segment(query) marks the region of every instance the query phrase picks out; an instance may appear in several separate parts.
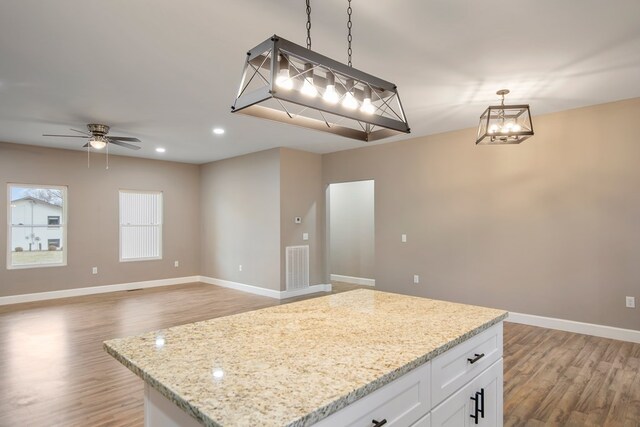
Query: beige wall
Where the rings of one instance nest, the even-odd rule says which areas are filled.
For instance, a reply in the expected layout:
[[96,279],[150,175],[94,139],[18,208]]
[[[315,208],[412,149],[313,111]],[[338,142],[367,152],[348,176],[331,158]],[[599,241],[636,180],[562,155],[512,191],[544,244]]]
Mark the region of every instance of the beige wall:
[[[640,311],[625,308],[625,295],[640,297],[640,190],[640,98],[625,101],[534,117],[535,136],[519,146],[474,146],[475,129],[469,129],[412,140],[323,155],[324,184],[375,178],[376,219],[375,274],[377,287],[386,290],[508,309],[513,311],[640,330]],[[413,274],[420,274],[421,284],[413,285]],[[408,233],[408,243],[400,243],[401,233]]]
[[340,275],[362,278],[375,279],[374,264],[374,246],[375,242],[374,215],[374,196],[375,184],[373,180],[339,183],[335,183],[329,186],[329,239],[330,245],[329,258],[330,273]]
[[[82,152],[4,143],[0,143],[0,179],[3,195],[0,200],[0,258],[4,264],[0,270],[0,296],[12,295],[197,275],[199,271],[199,177],[197,165],[139,159],[120,156],[110,156],[110,170],[105,170],[104,154],[91,155],[91,168],[87,169],[87,155]],[[10,270],[6,270],[7,196],[7,183],[68,185],[68,266]],[[164,201],[163,260],[119,263],[118,189],[149,190],[162,191]],[[99,275],[91,275],[91,268],[98,267]],[[180,260],[180,268],[174,268],[174,260]]]
[[[325,212],[324,193],[322,183],[322,155],[283,148],[281,148],[281,199],[281,290],[286,289],[286,247],[296,245],[309,245],[309,279],[311,285],[327,283],[324,265],[324,246]],[[295,217],[302,217],[302,223],[297,225],[294,221]],[[303,241],[303,233],[308,233],[309,241]]]
[[[205,164],[200,167],[200,193],[202,210],[201,239],[201,275],[280,291],[280,148],[269,150]],[[238,270],[242,264],[242,271]]]

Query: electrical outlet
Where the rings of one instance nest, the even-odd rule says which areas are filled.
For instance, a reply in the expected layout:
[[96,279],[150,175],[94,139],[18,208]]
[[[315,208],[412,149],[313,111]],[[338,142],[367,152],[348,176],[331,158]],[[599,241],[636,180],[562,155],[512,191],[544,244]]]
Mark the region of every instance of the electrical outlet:
[[419,275],[414,275],[414,284],[419,284]]
[[401,241],[402,243],[406,243],[407,241],[407,236],[406,234],[402,234],[401,237]]
[[175,268],[179,267],[179,261],[177,260],[175,261],[174,262],[174,267],[177,267]]
[[635,297],[631,296],[626,296],[626,307],[629,308],[635,308]]
[[241,271],[239,272],[243,271],[243,266],[240,264],[238,267],[238,271]]
[[98,269],[97,267],[93,267],[92,269],[92,273],[93,275],[97,275],[98,273]]

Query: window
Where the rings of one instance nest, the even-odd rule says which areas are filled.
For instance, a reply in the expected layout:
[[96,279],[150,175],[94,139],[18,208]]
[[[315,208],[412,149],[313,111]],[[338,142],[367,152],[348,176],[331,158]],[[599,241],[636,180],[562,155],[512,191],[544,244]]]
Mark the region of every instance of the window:
[[120,261],[134,261],[158,259],[162,259],[162,192],[152,192],[121,190],[119,194],[120,206]]
[[7,265],[8,269],[41,267],[66,265],[66,217],[67,187],[44,185],[20,184],[8,184],[8,202]]

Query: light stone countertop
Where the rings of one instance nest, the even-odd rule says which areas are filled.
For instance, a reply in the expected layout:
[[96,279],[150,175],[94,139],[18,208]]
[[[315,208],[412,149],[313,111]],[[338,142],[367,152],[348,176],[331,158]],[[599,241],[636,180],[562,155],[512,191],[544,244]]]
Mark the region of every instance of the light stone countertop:
[[185,325],[131,337],[110,340],[103,343],[106,351],[163,395],[207,426],[308,426],[333,413],[504,319],[508,315],[505,311],[370,290],[356,290]]

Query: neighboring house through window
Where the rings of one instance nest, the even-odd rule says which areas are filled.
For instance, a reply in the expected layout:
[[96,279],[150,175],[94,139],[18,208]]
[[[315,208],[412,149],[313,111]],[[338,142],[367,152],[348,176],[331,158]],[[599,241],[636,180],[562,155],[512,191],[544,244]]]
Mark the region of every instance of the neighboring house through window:
[[47,185],[17,184],[8,184],[8,191],[9,205],[8,210],[7,269],[66,265],[66,217],[67,187]]
[[120,208],[120,262],[162,259],[162,231],[163,215],[162,192],[121,190],[119,194]]

